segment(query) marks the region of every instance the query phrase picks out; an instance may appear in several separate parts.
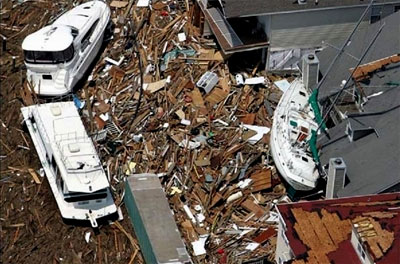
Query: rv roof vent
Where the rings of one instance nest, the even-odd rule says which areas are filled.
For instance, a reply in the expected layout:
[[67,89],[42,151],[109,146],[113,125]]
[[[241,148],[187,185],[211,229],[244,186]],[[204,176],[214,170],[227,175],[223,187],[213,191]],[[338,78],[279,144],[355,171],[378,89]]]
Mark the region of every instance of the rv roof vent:
[[50,107],[51,112],[53,115],[54,116],[60,116],[62,112],[61,113],[61,108],[57,105],[53,106]]

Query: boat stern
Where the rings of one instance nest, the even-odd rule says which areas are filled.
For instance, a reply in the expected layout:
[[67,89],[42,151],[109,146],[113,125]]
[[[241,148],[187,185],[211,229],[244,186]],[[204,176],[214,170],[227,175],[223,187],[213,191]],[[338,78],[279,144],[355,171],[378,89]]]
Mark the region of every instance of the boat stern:
[[57,96],[64,95],[70,92],[71,88],[69,84],[68,71],[64,69],[52,70],[51,69],[47,70],[37,71],[27,66],[27,79],[36,94],[46,96]]

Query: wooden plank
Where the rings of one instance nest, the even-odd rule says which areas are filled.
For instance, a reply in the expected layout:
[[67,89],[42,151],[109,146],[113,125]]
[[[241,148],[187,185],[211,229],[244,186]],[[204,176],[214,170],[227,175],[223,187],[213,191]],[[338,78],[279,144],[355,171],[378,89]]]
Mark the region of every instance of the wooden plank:
[[41,184],[41,182],[37,174],[34,169],[30,168],[29,167],[28,171],[32,177],[36,184]]

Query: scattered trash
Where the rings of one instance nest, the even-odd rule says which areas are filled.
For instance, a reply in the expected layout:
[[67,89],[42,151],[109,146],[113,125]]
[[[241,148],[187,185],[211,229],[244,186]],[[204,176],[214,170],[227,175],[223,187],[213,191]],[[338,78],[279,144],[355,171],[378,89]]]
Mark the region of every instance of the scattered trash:
[[89,243],[91,234],[91,232],[86,232],[85,235],[85,239],[86,243]]
[[290,87],[290,83],[287,80],[283,79],[284,80],[275,81],[274,84],[275,85],[283,92],[286,92],[289,87]]
[[253,78],[247,78],[244,83],[245,84],[249,85],[260,84],[264,84],[265,80],[265,77],[255,77]]
[[211,91],[218,82],[218,76],[214,73],[211,72],[207,72],[203,74],[196,84],[199,87],[204,89],[207,94]]

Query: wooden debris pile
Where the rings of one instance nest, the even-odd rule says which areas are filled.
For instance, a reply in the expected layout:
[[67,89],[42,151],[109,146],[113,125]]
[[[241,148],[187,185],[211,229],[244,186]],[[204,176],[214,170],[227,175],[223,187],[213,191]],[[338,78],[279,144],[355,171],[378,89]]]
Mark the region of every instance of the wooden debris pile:
[[[149,7],[138,7],[136,1],[110,1],[113,22],[115,26],[112,39],[108,43],[89,76],[89,80],[73,99],[80,110],[88,131],[98,148],[118,205],[123,204],[125,178],[134,173],[157,173],[163,185],[178,225],[195,263],[239,263],[259,259],[273,260],[275,248],[277,216],[273,206],[286,192],[277,175],[269,153],[269,132],[272,122],[273,111],[282,93],[273,83],[278,77],[268,75],[257,65],[250,69],[244,69],[240,72],[230,72],[226,58],[217,50],[214,40],[201,37],[199,26],[202,19],[193,1],[168,1],[153,1]],[[40,176],[36,179],[32,175],[40,169],[39,161],[32,156],[35,152],[33,145],[21,130],[22,137],[13,137],[10,131],[21,126],[11,116],[19,114],[19,107],[44,101],[31,93],[28,85],[22,85],[19,72],[6,88],[9,93],[8,102],[18,97],[18,103],[8,109],[2,108],[7,114],[2,121],[2,133],[9,133],[1,153],[7,168],[3,173],[12,173],[9,179],[2,181],[2,192],[9,189],[10,184],[19,190],[22,183],[33,191],[29,201],[39,192],[47,194],[32,205],[33,213],[18,211],[14,218],[7,216],[3,223],[18,234],[3,231],[8,241],[2,249],[3,257],[10,257],[11,248],[21,241],[19,231],[33,225],[44,233],[43,239],[54,233],[47,230],[61,230],[56,238],[61,240],[69,235],[68,226],[63,226],[60,219],[36,217],[35,207],[40,215],[58,214],[47,183]],[[62,257],[69,263],[75,262],[124,263],[131,261],[141,263],[142,259],[133,237],[129,237],[130,224],[126,214],[121,225],[101,228],[101,238],[92,237],[87,244],[83,238],[88,229],[74,229],[69,238],[70,245],[64,245],[56,252],[66,252],[66,247],[75,254],[51,255],[58,263]],[[33,230],[24,237],[31,250],[35,251],[36,239]],[[11,153],[15,148],[21,154],[20,158],[10,161]],[[11,209],[9,196],[2,194],[2,204],[7,198],[6,208]],[[52,206],[40,209],[39,202],[44,203],[51,201]],[[31,219],[20,223],[17,219],[25,219],[27,214]],[[24,178],[14,175],[19,169]],[[14,87],[22,87],[21,91],[13,92]],[[21,150],[17,145],[25,146],[29,149]]]
[[240,73],[257,84],[238,83],[228,67],[221,53],[210,46],[213,40],[203,39],[193,20],[196,16],[193,3],[180,5],[175,1],[154,1],[150,8],[132,8],[128,2],[112,2],[115,26],[114,37],[90,76],[91,81],[80,94],[80,104],[86,103],[82,110],[90,131],[98,145],[118,201],[123,197],[124,179],[133,173],[155,173],[159,176],[188,249],[196,263],[229,263],[260,258],[273,259],[277,220],[272,201],[285,195],[285,189],[281,183],[272,164],[268,147],[272,113],[281,93],[272,83],[275,79],[258,70],[258,64],[252,69],[245,69]]

